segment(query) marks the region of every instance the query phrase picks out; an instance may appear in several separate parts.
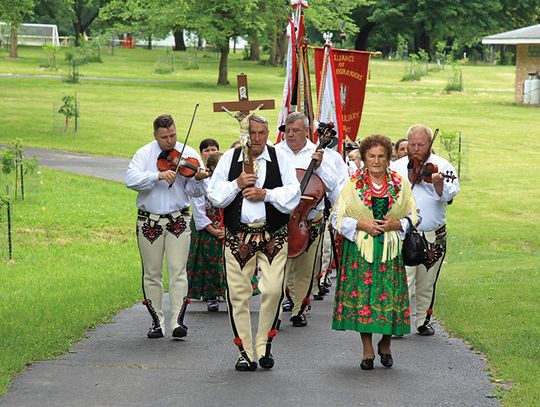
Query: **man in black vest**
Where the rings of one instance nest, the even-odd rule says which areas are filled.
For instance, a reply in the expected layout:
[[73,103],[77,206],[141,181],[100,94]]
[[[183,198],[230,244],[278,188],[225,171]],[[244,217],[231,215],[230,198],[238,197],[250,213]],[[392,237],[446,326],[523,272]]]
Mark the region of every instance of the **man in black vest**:
[[226,228],[224,258],[227,283],[227,299],[231,324],[235,338],[234,342],[241,352],[234,368],[241,371],[254,371],[258,367],[255,362],[248,302],[252,294],[251,278],[254,274],[257,262],[260,268],[259,285],[261,297],[257,335],[255,341],[255,353],[259,359],[259,365],[267,370],[274,366],[274,359],[270,351],[272,339],[277,333],[277,327],[283,292],[285,263],[287,259],[287,226],[290,212],[298,205],[300,198],[299,184],[297,180],[293,164],[282,154],[266,144],[269,132],[267,119],[255,114],[248,116],[249,124],[249,133],[255,173],[251,174],[244,171],[243,164],[243,152],[241,147],[227,151],[219,162],[208,185],[208,197],[214,206],[225,208],[224,219]]

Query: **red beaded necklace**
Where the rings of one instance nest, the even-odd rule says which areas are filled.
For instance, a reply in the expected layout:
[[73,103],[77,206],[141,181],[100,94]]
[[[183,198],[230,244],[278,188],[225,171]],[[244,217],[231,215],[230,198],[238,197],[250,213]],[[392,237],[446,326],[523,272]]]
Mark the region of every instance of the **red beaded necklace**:
[[387,195],[389,186],[388,180],[386,174],[385,175],[383,179],[381,187],[377,187],[373,181],[372,181],[371,177],[368,172],[366,178],[366,184],[367,182],[370,186],[371,192],[372,192],[372,196],[377,198],[381,198]]

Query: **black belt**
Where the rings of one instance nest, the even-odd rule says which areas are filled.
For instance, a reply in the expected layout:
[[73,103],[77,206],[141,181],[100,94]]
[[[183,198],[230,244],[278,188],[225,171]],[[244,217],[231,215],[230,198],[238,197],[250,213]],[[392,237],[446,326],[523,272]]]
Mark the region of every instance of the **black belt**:
[[[138,215],[143,217],[147,217],[147,218],[151,215],[153,215],[151,213],[140,209],[138,209]],[[189,216],[189,207],[185,207],[185,208],[178,210],[181,214],[183,216]],[[171,214],[166,214],[162,215],[155,215],[158,216],[161,218],[167,218],[171,216]]]
[[251,233],[253,234],[266,232],[268,229],[268,225],[266,224],[261,225],[263,226],[255,227],[249,225],[251,224],[240,223],[238,226],[238,231],[242,232]]

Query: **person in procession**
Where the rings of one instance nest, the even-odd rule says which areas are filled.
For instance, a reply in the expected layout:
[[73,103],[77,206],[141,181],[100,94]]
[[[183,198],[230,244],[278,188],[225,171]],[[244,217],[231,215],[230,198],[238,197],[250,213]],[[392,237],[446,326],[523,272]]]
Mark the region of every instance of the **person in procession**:
[[421,220],[418,229],[428,242],[428,257],[425,263],[414,267],[406,267],[410,295],[412,306],[412,313],[415,318],[417,331],[420,335],[427,336],[433,335],[435,331],[431,323],[435,298],[436,285],[446,253],[446,213],[448,205],[459,192],[459,182],[455,176],[455,169],[447,160],[433,153],[432,148],[433,133],[430,128],[422,124],[417,124],[410,127],[407,132],[408,147],[408,155],[394,162],[391,167],[403,177],[408,177],[410,173],[420,172],[420,168],[415,168],[421,164],[436,165],[437,171],[428,177],[417,176],[413,186],[413,191]]
[[[293,112],[288,115],[285,121],[285,141],[276,145],[276,150],[282,152],[296,168],[307,170],[312,160],[315,160],[314,170],[311,182],[318,183],[322,182],[324,189],[319,205],[307,214],[307,219],[303,219],[309,226],[309,236],[305,251],[297,257],[288,259],[286,265],[287,296],[292,305],[292,315],[290,320],[294,327],[303,327],[308,324],[306,313],[309,309],[311,292],[313,285],[314,273],[320,253],[320,245],[323,225],[324,196],[337,188],[337,181],[331,161],[323,159],[325,149],[319,148],[308,139],[309,129],[309,120],[303,112]],[[300,239],[292,234],[289,229],[289,242],[293,239]]]
[[[162,279],[164,258],[166,258],[169,281],[170,328],[173,337],[180,338],[187,335],[187,327],[183,322],[187,301],[187,282],[186,265],[190,240],[190,231],[188,226],[190,197],[203,196],[205,184],[201,181],[208,176],[204,168],[198,168],[191,177],[184,176],[176,171],[176,162],[169,159],[174,151],[181,152],[182,160],[189,157],[201,162],[199,154],[192,148],[177,141],[175,122],[170,115],[160,115],[153,122],[154,140],[139,149],[132,158],[126,174],[125,183],[127,187],[136,191],[138,212],[136,231],[138,245],[142,262],[142,287],[145,305],[152,318],[152,325],[146,336],[150,338],[160,338],[164,336],[166,327],[162,303],[163,291]],[[158,159],[162,167],[164,161],[165,169],[158,169]]]
[[[235,368],[241,371],[253,371],[257,369],[256,356],[262,368],[269,369],[274,366],[274,358],[271,352],[271,343],[276,334],[284,283],[284,270],[287,257],[287,228],[290,212],[298,205],[300,198],[299,184],[292,164],[283,154],[267,144],[269,131],[267,119],[257,114],[251,114],[244,119],[240,126],[248,126],[249,144],[225,152],[208,183],[207,196],[214,206],[224,208],[225,235],[224,246],[224,257],[227,286],[226,296],[234,341],[240,352]],[[259,286],[261,300],[255,346],[252,339],[250,315],[248,301],[252,294],[251,282],[257,263],[260,267]],[[243,160],[251,156],[254,163],[249,163],[254,172],[248,171]]]
[[338,198],[333,214],[335,228],[344,235],[339,272],[337,276],[332,327],[336,330],[353,330],[360,333],[363,349],[363,354],[360,366],[363,370],[373,370],[375,355],[372,340],[373,333],[383,334],[376,348],[383,366],[392,367],[391,335],[401,335],[410,332],[410,313],[406,274],[401,253],[401,243],[408,226],[407,215],[416,223],[416,207],[408,181],[387,167],[393,151],[389,138],[379,135],[372,135],[362,140],[360,147],[361,158],[364,164],[345,184]]
[[326,161],[330,161],[337,179],[337,187],[333,190],[329,192],[325,198],[325,222],[326,224],[323,236],[323,240],[320,263],[320,271],[317,277],[318,289],[318,293],[314,294],[314,300],[323,300],[323,297],[330,292],[329,288],[332,286],[330,275],[338,261],[336,257],[340,250],[340,242],[343,238],[337,234],[330,221],[330,210],[334,205],[346,181],[349,180],[349,167],[340,153],[330,147],[325,147]]
[[398,140],[395,144],[394,148],[397,158],[396,160],[404,157],[408,155],[408,142],[406,138],[403,138]]
[[[225,281],[222,257],[222,244],[224,236],[223,209],[215,208],[205,196],[192,199],[192,213],[191,240],[187,266],[188,286],[188,297],[194,299],[204,299],[208,301],[207,308],[209,312],[219,312],[219,297],[224,297]],[[199,150],[204,164],[211,175],[221,156],[219,152],[219,143],[213,139],[205,139],[200,143]],[[210,159],[211,166],[207,165]]]

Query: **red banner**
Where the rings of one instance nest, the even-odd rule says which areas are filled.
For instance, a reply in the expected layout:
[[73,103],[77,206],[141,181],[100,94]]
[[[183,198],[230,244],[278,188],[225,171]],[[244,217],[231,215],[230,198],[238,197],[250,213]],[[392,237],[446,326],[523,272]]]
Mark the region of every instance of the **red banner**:
[[[332,49],[332,55],[335,72],[339,88],[341,103],[343,129],[345,136],[355,142],[359,130],[364,101],[370,52],[338,49]],[[315,48],[315,67],[317,90],[319,96],[320,79],[324,56],[324,48]]]

